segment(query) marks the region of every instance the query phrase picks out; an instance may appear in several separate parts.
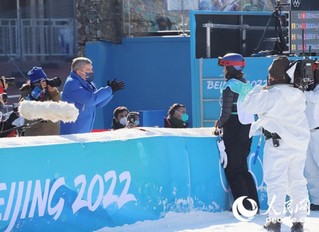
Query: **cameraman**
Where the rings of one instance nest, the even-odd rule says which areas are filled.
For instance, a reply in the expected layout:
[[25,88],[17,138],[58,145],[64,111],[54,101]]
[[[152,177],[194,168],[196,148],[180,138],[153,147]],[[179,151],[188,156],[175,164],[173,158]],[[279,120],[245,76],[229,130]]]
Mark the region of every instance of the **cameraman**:
[[269,207],[268,212],[268,218],[264,227],[269,231],[280,231],[282,218],[285,216],[285,205],[286,195],[290,195],[290,211],[293,224],[291,231],[298,232],[304,231],[302,226],[307,215],[309,202],[306,184],[306,180],[303,174],[304,170],[307,148],[310,136],[307,120],[305,113],[306,101],[305,97],[302,91],[294,87],[290,84],[290,80],[286,73],[290,63],[286,56],[280,56],[273,61],[268,70],[268,85],[263,87],[259,85],[255,86],[252,91],[247,94],[244,101],[244,107],[251,113],[258,114],[259,119],[251,125],[250,137],[259,129],[263,129],[266,141],[264,148],[263,166],[264,172],[264,180],[267,186],[268,202]]
[[[60,99],[60,93],[56,86],[50,86],[56,84],[58,85],[60,83],[52,83],[52,80],[48,79],[46,74],[41,67],[34,67],[27,73],[29,81],[23,85],[20,89],[20,97],[19,101],[23,101],[27,100],[32,101],[53,101],[58,102]],[[40,121],[34,120],[32,121],[26,120],[26,123],[31,124],[32,126],[25,128],[24,136],[28,136],[51,135],[59,135],[59,123],[54,123],[50,121]]]
[[310,133],[311,135],[307,153],[307,156],[305,166],[305,176],[307,180],[307,184],[309,192],[310,200],[311,201],[310,210],[315,211],[319,211],[319,181],[318,183],[319,175],[319,117],[318,119],[319,111],[319,62],[315,62],[314,82],[315,88],[311,91],[305,91],[306,98],[307,102],[306,109],[306,113],[310,129]]

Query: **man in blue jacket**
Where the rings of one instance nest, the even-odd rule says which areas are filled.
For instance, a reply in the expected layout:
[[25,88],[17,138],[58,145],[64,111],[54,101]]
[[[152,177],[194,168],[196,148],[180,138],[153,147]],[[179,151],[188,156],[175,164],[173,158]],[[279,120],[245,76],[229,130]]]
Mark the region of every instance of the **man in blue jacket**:
[[90,59],[83,57],[78,57],[73,60],[71,66],[71,72],[66,81],[64,87],[62,94],[62,100],[70,103],[74,103],[75,107],[79,110],[79,114],[77,120],[71,123],[65,123],[61,122],[60,131],[60,135],[68,134],[87,133],[92,131],[95,118],[96,114],[96,109],[104,106],[112,99],[114,92],[123,89],[125,85],[123,81],[117,83],[115,79],[111,82],[108,81],[107,86],[97,89],[92,81],[94,76],[92,63]]

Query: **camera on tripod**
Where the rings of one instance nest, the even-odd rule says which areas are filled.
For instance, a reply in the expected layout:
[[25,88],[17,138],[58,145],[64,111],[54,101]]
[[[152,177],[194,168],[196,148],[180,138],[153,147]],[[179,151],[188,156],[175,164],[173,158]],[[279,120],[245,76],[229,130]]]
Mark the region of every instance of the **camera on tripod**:
[[282,11],[290,11],[291,9],[291,5],[290,3],[286,3],[288,2],[287,0],[285,4],[284,2],[283,4],[281,0],[276,0],[275,3],[275,10]]
[[46,81],[47,85],[50,85],[52,87],[60,87],[60,86],[62,82],[60,78],[58,77],[54,77],[52,78],[47,78]]
[[275,9],[277,9],[281,11],[282,5],[281,6],[281,1],[280,0],[276,0],[275,3]]

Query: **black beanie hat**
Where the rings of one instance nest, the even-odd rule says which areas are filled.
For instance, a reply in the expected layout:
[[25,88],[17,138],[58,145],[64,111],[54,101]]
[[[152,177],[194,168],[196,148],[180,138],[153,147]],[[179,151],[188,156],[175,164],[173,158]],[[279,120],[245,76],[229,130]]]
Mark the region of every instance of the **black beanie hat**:
[[276,58],[269,67],[268,71],[270,76],[276,79],[281,79],[285,78],[286,74],[287,69],[288,70],[290,62],[286,56],[280,56]]

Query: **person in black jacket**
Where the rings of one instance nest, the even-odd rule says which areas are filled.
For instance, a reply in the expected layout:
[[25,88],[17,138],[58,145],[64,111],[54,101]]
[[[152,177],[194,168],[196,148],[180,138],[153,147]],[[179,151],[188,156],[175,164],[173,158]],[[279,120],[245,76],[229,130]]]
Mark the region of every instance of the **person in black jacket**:
[[[248,170],[247,161],[247,157],[249,156],[252,139],[248,137],[251,124],[254,120],[254,115],[247,116],[237,105],[239,101],[238,100],[242,94],[244,89],[250,86],[247,82],[242,71],[245,65],[244,59],[242,55],[235,53],[229,53],[224,56],[219,58],[219,65],[224,66],[225,83],[222,89],[222,100],[221,113],[219,118],[215,123],[215,133],[222,129],[225,150],[228,159],[228,163],[225,169],[225,174],[231,189],[234,200],[242,196],[245,196],[255,201],[259,208],[259,201],[256,186],[253,178],[251,174]],[[244,201],[244,207],[249,210],[253,210],[253,206],[246,198]]]
[[118,129],[125,128],[125,127],[127,123],[127,116],[129,112],[129,110],[124,106],[120,106],[114,109],[116,110],[113,111],[112,128],[114,130]]
[[164,118],[164,126],[167,128],[187,128],[188,126],[188,115],[186,112],[186,108],[183,104],[177,103],[173,103],[175,104],[171,105],[168,111],[168,114],[166,118]]

